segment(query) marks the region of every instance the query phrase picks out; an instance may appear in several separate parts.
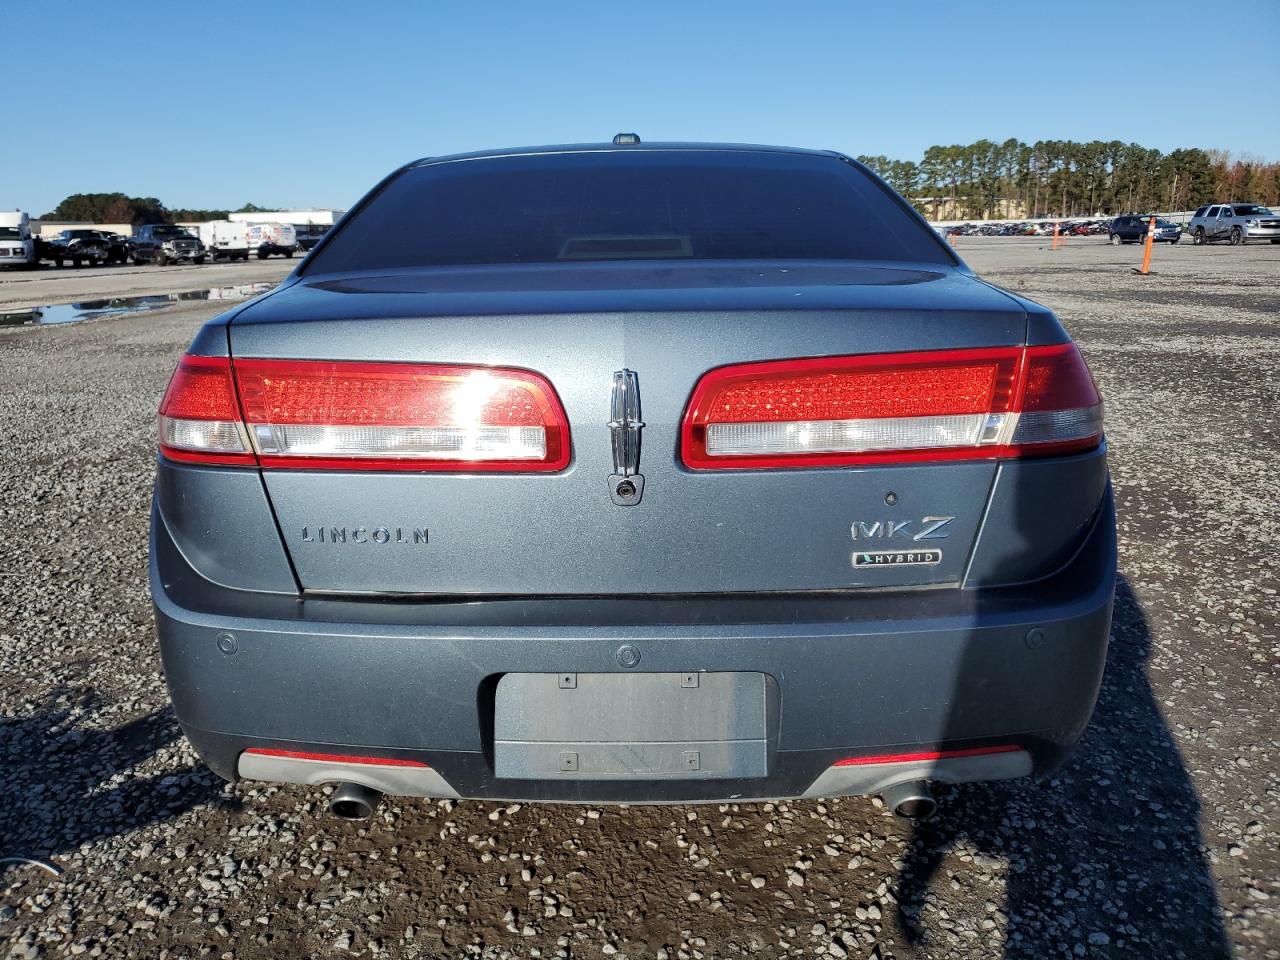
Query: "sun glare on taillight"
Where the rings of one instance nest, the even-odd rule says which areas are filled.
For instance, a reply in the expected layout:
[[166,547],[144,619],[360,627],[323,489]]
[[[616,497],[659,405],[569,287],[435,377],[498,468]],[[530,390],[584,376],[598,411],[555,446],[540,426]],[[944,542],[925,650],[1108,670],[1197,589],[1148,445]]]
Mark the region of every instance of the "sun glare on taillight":
[[682,462],[695,469],[739,469],[1027,456],[1092,448],[1101,440],[1101,398],[1074,344],[1045,347],[976,349],[770,361],[735,365],[708,372],[696,386],[682,425]]
[[250,437],[264,467],[291,467],[396,470],[504,470],[551,471],[563,469],[569,461],[568,424],[558,399],[545,378],[525,370],[442,365],[249,359],[235,361],[235,371]]
[[160,450],[171,459],[185,462],[251,465],[256,464],[241,420],[229,358],[184,355],[175,371],[160,406],[158,420]]
[[557,471],[570,462],[569,425],[559,400],[546,378],[525,370],[456,365],[260,359],[230,360],[187,356],[182,360],[161,409],[161,448],[167,457],[194,462],[255,463],[271,468],[434,471]]

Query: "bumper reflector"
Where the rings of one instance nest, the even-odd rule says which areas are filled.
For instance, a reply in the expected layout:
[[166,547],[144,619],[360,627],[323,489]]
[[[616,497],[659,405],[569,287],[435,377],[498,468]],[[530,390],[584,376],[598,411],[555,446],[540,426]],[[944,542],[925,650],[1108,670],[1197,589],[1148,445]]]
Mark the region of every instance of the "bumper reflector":
[[345,764],[362,764],[378,766],[429,768],[424,762],[403,759],[349,755],[339,755],[266,748],[248,748],[243,753],[252,755]]
[[963,749],[875,755],[847,758],[836,761],[832,766],[843,767],[895,763],[905,763],[922,762],[1016,752],[1020,752],[1023,748],[1015,744],[1002,744],[991,746]]

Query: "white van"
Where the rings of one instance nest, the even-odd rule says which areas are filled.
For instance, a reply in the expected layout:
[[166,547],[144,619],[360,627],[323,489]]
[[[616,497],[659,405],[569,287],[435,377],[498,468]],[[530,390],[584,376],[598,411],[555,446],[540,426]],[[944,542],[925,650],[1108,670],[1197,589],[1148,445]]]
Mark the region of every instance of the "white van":
[[279,254],[291,259],[297,245],[295,228],[292,224],[282,223],[247,223],[249,248],[254,251],[259,259],[265,259],[274,254]]
[[31,235],[29,215],[25,212],[17,211],[0,211],[0,267],[34,267],[37,263],[35,243]]
[[247,260],[249,255],[248,224],[223,220],[202,222],[198,226],[199,237],[212,259]]

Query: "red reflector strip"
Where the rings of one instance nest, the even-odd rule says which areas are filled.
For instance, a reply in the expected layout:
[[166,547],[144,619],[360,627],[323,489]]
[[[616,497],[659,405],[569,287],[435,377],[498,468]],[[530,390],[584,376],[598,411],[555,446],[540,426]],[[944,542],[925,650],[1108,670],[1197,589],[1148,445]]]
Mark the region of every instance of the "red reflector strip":
[[424,768],[429,769],[429,765],[419,761],[391,758],[316,753],[266,748],[250,748],[243,751],[248,754],[323,762],[349,764],[361,764],[379,766]]
[[894,754],[886,754],[847,758],[836,761],[832,766],[838,767],[896,763],[924,762],[948,759],[1016,752],[1020,752],[1023,748],[1015,744],[1003,744],[993,746],[963,749]]

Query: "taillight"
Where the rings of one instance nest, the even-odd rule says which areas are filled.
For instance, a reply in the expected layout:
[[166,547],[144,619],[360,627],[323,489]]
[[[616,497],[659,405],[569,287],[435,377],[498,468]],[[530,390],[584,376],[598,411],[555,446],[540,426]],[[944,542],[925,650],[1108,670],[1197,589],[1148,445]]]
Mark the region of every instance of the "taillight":
[[1096,386],[1073,343],[1045,347],[974,349],[771,361],[722,367],[706,374],[696,386],[682,424],[682,461],[695,469],[734,469],[1017,457],[1090,449],[1102,437],[1102,405]]
[[[516,369],[426,364],[250,359],[232,361],[185,357],[175,377],[175,384],[188,364],[221,364],[235,392],[230,396],[237,429],[250,455],[239,461],[274,468],[365,470],[542,472],[562,470],[570,460],[569,424],[552,386],[538,374]],[[166,419],[184,416],[166,409],[171,398],[167,394],[161,422],[162,450],[174,459],[211,462],[211,457],[183,455],[190,448],[165,441]]]
[[159,409],[158,421],[160,450],[169,459],[186,462],[250,465],[256,464],[241,418],[229,359],[185,355],[174,372]]

